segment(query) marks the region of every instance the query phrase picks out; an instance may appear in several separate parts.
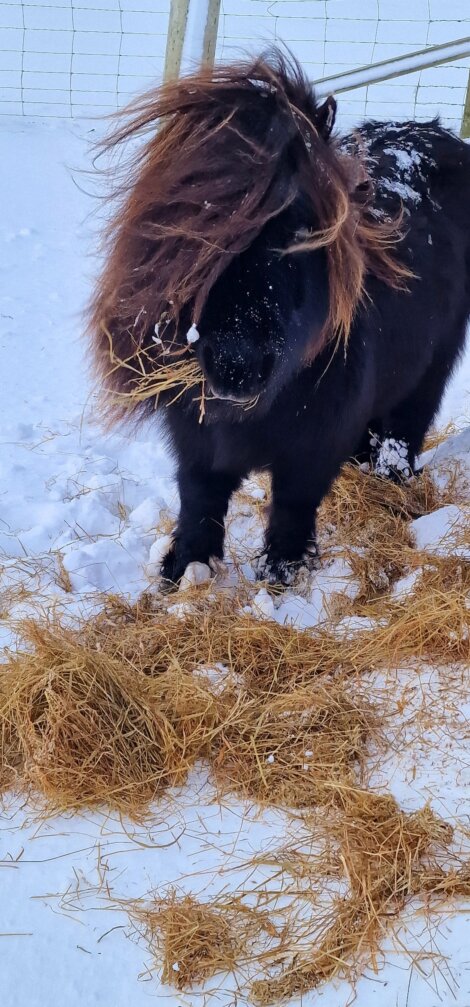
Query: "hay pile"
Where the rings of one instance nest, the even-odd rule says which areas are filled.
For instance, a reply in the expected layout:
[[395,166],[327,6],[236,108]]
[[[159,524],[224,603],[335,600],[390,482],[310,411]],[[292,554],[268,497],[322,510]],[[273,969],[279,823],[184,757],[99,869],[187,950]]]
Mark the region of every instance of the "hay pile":
[[[139,607],[105,615],[76,630],[28,623],[24,627],[26,648],[12,656],[1,678],[0,731],[2,765],[9,781],[15,773],[18,787],[39,792],[55,810],[105,804],[137,818],[165,788],[182,784],[196,760],[208,759],[218,789],[288,806],[308,806],[330,798],[324,787],[334,778],[349,783],[360,765],[369,735],[378,736],[379,717],[368,700],[347,690],[341,676],[323,678],[320,653],[314,640],[273,624],[263,624],[252,617],[228,615],[228,602],[221,601],[213,611],[181,618]],[[277,652],[279,690],[273,682],[273,662]],[[214,686],[214,664],[228,667],[215,674],[220,681]]]
[[[384,727],[398,707],[365,693],[370,673],[420,662],[468,668],[470,629],[470,563],[458,556],[425,556],[414,548],[408,520],[458,499],[458,478],[439,490],[427,475],[404,488],[367,476],[348,465],[321,509],[320,533],[346,556],[361,586],[357,599],[345,602],[339,614],[367,615],[373,627],[339,634],[335,623],[311,633],[259,619],[245,610],[251,588],[241,586],[239,596],[209,588],[187,593],[182,607],[172,599],[143,596],[136,606],[111,596],[100,614],[74,626],[53,618],[22,623],[16,652],[7,654],[0,671],[0,787],[42,796],[46,812],[105,805],[137,820],[150,813],[152,803],[171,787],[181,786],[196,763],[204,765],[220,799],[233,792],[259,804],[297,810],[324,852],[300,853],[287,849],[273,865],[274,882],[253,891],[241,890],[206,903],[173,894],[128,909],[143,926],[152,952],[163,965],[163,978],[184,989],[242,965],[251,971],[250,999],[261,1006],[302,994],[337,975],[351,977],[378,960],[385,933],[408,900],[419,898],[434,907],[448,897],[470,897],[470,868],[455,852],[452,828],[425,808],[407,816],[392,798],[367,791],[371,758],[385,749]],[[409,571],[419,571],[412,590],[406,597],[394,597],[393,582]],[[342,884],[326,908],[318,892],[332,881]]]
[[[189,768],[197,757],[201,756],[217,718],[215,698],[188,674],[175,675],[170,663],[162,671],[156,659],[155,676],[139,669],[133,660],[126,640],[116,639],[114,647],[101,646],[100,637],[91,627],[83,633],[29,623],[25,627],[25,638],[31,650],[13,656],[2,680],[0,723],[2,762],[10,778],[14,772],[20,787],[38,791],[54,809],[63,810],[105,803],[136,818],[167,787],[183,783]],[[142,652],[135,634],[133,642],[140,658]],[[147,655],[147,665],[152,663],[151,655]]]
[[87,623],[69,629],[57,622],[23,624],[23,645],[9,657],[0,674],[0,762],[4,787],[14,778],[21,789],[41,792],[52,807],[63,809],[103,803],[133,816],[141,815],[165,788],[183,783],[196,760],[207,759],[218,788],[285,807],[304,807],[326,801],[325,781],[357,782],[369,744],[378,745],[381,715],[364,694],[360,677],[376,668],[397,668],[414,659],[442,665],[468,661],[470,621],[470,563],[455,557],[435,558],[423,571],[411,595],[403,599],[371,599],[364,610],[378,618],[371,628],[340,637],[333,630],[317,630],[314,635],[245,614],[231,596],[194,596],[184,617],[167,609],[171,604],[144,598],[136,607],[111,598],[107,609]]

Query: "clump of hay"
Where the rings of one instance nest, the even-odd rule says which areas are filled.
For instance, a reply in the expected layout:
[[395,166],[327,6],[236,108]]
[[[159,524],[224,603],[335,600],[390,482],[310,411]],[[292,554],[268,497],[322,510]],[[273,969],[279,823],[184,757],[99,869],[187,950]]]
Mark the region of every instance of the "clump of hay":
[[[366,966],[376,965],[386,933],[393,935],[394,922],[409,900],[419,898],[428,910],[437,910],[449,898],[470,897],[470,863],[451,851],[453,828],[426,807],[409,814],[402,812],[391,795],[378,795],[360,789],[338,787],[337,813],[311,828],[317,832],[313,849],[302,852],[288,847],[259,857],[243,865],[249,876],[262,865],[266,881],[223,893],[203,902],[191,895],[177,896],[175,892],[129,908],[131,916],[144,923],[146,941],[157,964],[163,967],[162,979],[186,991],[221,972],[234,972],[247,964],[251,978],[240,991],[243,998],[263,1007],[303,995],[335,977],[350,979]],[[327,901],[318,894],[329,878],[335,878],[337,893]],[[326,841],[322,849],[318,841],[322,834]],[[340,876],[344,887],[340,892],[337,881]]]
[[203,373],[195,357],[188,348],[174,348],[170,343],[163,356],[143,347],[136,346],[128,359],[121,359],[114,348],[112,335],[105,324],[101,322],[101,329],[109,344],[109,368],[106,379],[113,387],[113,376],[121,372],[126,373],[126,380],[121,387],[114,389],[101,404],[102,417],[111,424],[118,418],[124,418],[142,403],[152,400],[156,410],[162,397],[167,406],[171,406],[184,394],[192,391],[197,392],[200,405],[199,418],[202,423],[205,411],[205,382]]
[[156,899],[149,905],[135,908],[132,913],[135,919],[144,926],[146,940],[153,954],[162,964],[162,981],[171,984],[179,990],[191,989],[195,984],[203,982],[220,972],[233,972],[247,954],[250,942],[267,925],[262,916],[227,899],[213,904],[200,902],[190,895],[179,897],[173,891],[165,898]]
[[361,696],[353,698],[340,682],[302,684],[280,696],[260,697],[258,693],[247,707],[243,717],[228,724],[217,737],[218,750],[213,761],[215,778],[223,793],[234,792],[262,803],[301,808],[328,805],[335,800],[335,782],[343,786],[356,785],[365,753],[369,751],[372,738],[376,743],[380,734],[378,712]]
[[203,752],[216,718],[216,703],[212,694],[189,675],[177,674],[171,666],[151,677],[126,660],[125,645],[118,656],[99,649],[99,636],[29,623],[23,628],[29,649],[12,656],[2,678],[0,718],[2,764],[10,776],[16,769],[17,783],[22,789],[38,791],[53,809],[68,809],[106,803],[135,817],[167,787],[183,783],[190,767]]

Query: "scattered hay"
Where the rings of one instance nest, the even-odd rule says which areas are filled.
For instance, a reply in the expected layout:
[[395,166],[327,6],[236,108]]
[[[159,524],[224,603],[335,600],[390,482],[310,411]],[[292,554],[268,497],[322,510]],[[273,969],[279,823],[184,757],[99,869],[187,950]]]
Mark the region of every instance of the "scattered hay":
[[[322,854],[285,849],[265,857],[261,854],[245,867],[250,874],[262,865],[271,871],[266,882],[216,896],[204,903],[189,895],[178,898],[174,892],[143,905],[132,906],[129,913],[145,923],[145,937],[153,957],[163,968],[163,981],[171,981],[179,990],[190,991],[195,984],[213,977],[219,972],[228,973],[249,965],[248,975],[255,976],[240,991],[242,999],[263,1007],[303,995],[335,977],[351,979],[367,966],[376,965],[385,934],[393,935],[394,923],[407,902],[418,897],[429,912],[435,910],[451,897],[470,897],[470,863],[450,851],[454,829],[426,807],[412,814],[401,812],[393,798],[355,789],[343,790],[336,814],[316,830],[325,833],[327,841]],[[326,882],[329,876],[335,880],[337,894],[327,902],[318,895],[319,881]],[[338,877],[348,888],[341,894]],[[443,868],[441,860],[450,861],[451,866]],[[331,857],[331,843],[335,846],[335,857]]]
[[[312,634],[236,611],[233,597],[194,598],[184,618],[144,599],[136,607],[113,599],[100,616],[71,630],[56,622],[23,624],[24,648],[8,658],[0,677],[1,774],[9,780],[15,771],[20,787],[38,789],[54,807],[70,808],[103,802],[136,817],[166,787],[182,783],[196,759],[209,758],[219,789],[233,789],[269,803],[303,807],[327,800],[323,781],[339,778],[349,785],[361,770],[361,754],[380,733],[378,712],[346,681],[377,668],[397,668],[416,658],[438,664],[468,662],[470,631],[470,563],[452,556],[426,566],[411,595],[401,600],[389,600],[385,620],[382,599],[363,609],[378,619],[373,628],[342,637],[326,629]],[[222,673],[209,669],[227,668],[225,683]]]
[[[396,668],[414,658],[440,664],[468,661],[470,630],[470,563],[454,557],[436,560],[425,568],[410,597],[388,603],[386,621],[381,600],[363,609],[378,619],[374,628],[343,637],[327,630],[311,634],[235,611],[233,597],[195,600],[185,617],[156,609],[148,599],[133,607],[117,599],[100,616],[75,629],[29,622],[23,626],[25,648],[8,657],[0,678],[1,775],[9,781],[15,772],[22,787],[38,789],[54,807],[67,808],[103,802],[136,816],[166,787],[182,783],[197,758],[210,759],[218,786],[273,803],[300,807],[325,801],[324,780],[339,778],[351,785],[351,773],[357,774],[368,739],[378,737],[378,716],[360,694],[354,698],[344,679],[381,667]],[[196,668],[214,669],[221,665],[227,668],[227,683],[215,690],[209,676],[192,674]]]
[[217,739],[218,752],[213,760],[214,776],[222,793],[234,792],[258,802],[284,807],[307,808],[319,805],[328,806],[337,799],[335,784],[340,784],[341,788],[357,785],[366,752],[370,752],[370,744],[378,742],[380,721],[377,710],[361,696],[352,698],[341,684],[330,680],[327,684],[320,683],[301,686],[278,697],[261,697],[257,694],[243,712],[243,716],[224,727]]
[[[468,667],[470,648],[470,562],[458,556],[431,557],[414,549],[409,521],[457,499],[457,475],[439,490],[427,474],[402,487],[346,467],[321,509],[320,530],[347,558],[361,589],[351,611],[373,620],[373,628],[344,635],[334,625],[308,633],[245,613],[250,588],[236,596],[211,589],[185,593],[184,605],[144,595],[136,606],[111,596],[99,616],[67,628],[58,620],[27,622],[20,627],[23,644],[0,668],[0,791],[10,787],[42,795],[48,812],[104,804],[138,820],[167,788],[183,784],[195,763],[204,760],[221,797],[233,792],[262,804],[301,809],[305,821],[324,841],[322,856],[285,851],[277,866],[277,883],[199,903],[193,896],[159,898],[150,905],[133,907],[153,952],[163,963],[163,978],[182,990],[245,964],[256,969],[249,996],[260,1007],[302,994],[337,976],[350,978],[378,960],[385,933],[408,901],[416,897],[432,909],[450,897],[470,897],[470,866],[452,852],[452,828],[426,808],[407,816],[390,797],[367,792],[368,757],[383,746],[384,711],[361,692],[361,678],[375,669],[395,669],[414,661]],[[409,595],[395,598],[389,588],[409,570],[420,572]],[[319,879],[344,883],[327,910],[318,895]],[[256,865],[272,865],[272,855],[257,858]]]
[[319,510],[319,529],[329,528],[328,544],[345,557],[359,586],[358,601],[363,602],[387,593],[395,582],[408,571],[422,564],[422,556],[415,550],[410,521],[456,501],[459,495],[458,489],[459,473],[456,466],[444,488],[439,488],[426,470],[417,478],[401,484],[370,474],[365,475],[358,466],[346,464]]
[[445,871],[439,864],[438,856],[447,855],[453,836],[453,828],[433,813],[429,807],[408,815],[401,812],[391,796],[381,796],[361,791],[348,791],[344,796],[344,813],[339,820],[331,823],[330,828],[338,843],[339,855],[349,886],[349,894],[339,902],[333,923],[327,925],[308,960],[299,961],[296,955],[280,977],[255,982],[252,989],[252,1000],[263,1007],[296,995],[300,995],[335,977],[349,978],[376,961],[386,928],[393,927],[393,920],[402,909],[409,898],[419,896],[445,898],[451,895],[470,897],[470,874],[468,862],[462,862],[457,870]]
[[[422,561],[428,559],[411,593],[401,600],[388,599],[386,607],[381,601],[366,604],[357,612],[380,619],[386,612],[387,622],[379,626],[371,633],[359,633],[355,640],[364,647],[363,658],[376,667],[385,666],[396,668],[410,661],[427,661],[432,664],[450,664],[462,661],[468,664],[470,652],[470,562],[454,556],[430,559],[422,554]],[[379,645],[382,649],[382,657],[376,652]],[[354,648],[353,639],[349,647]]]
[[432,427],[426,435],[424,444],[423,451],[433,450],[449,438],[459,433],[459,424],[453,421],[449,421],[444,427]]

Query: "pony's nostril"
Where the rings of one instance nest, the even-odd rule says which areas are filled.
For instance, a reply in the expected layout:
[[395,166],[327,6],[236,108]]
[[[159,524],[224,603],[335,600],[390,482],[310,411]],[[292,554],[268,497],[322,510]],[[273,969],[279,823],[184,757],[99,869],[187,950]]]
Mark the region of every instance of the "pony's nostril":
[[259,372],[259,378],[260,382],[264,384],[270,376],[273,369],[274,361],[274,353],[268,352],[263,358]]
[[252,347],[245,348],[245,353],[240,349],[237,354],[232,353],[230,345],[222,347],[212,345],[208,342],[200,348],[200,362],[212,391],[219,395],[244,396],[252,394],[257,394],[268,381],[273,369],[276,355],[272,352],[266,352],[259,355],[253,352]]

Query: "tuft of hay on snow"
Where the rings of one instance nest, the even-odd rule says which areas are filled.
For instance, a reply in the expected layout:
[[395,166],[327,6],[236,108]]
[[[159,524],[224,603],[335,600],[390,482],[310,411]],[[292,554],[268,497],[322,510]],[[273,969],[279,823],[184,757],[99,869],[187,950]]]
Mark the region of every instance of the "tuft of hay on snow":
[[407,482],[397,483],[370,473],[366,474],[356,465],[348,463],[344,467],[318,511],[320,534],[325,527],[329,532],[327,542],[346,558],[360,587],[359,599],[364,602],[389,591],[394,582],[405,573],[422,565],[422,556],[415,550],[410,521],[456,501],[459,495],[458,470],[449,473],[449,481],[440,489],[428,471]]
[[[189,894],[178,896],[174,891],[127,907],[131,916],[144,924],[144,936],[157,967],[163,967],[162,978],[186,992],[217,974],[249,970],[240,993],[243,1000],[265,1007],[305,994],[335,977],[354,979],[365,967],[376,967],[386,933],[393,939],[394,924],[401,925],[399,914],[410,900],[418,898],[426,912],[436,911],[451,898],[470,897],[470,865],[463,855],[452,852],[453,829],[427,806],[410,814],[401,811],[391,795],[378,795],[361,789],[337,787],[336,812],[321,821],[311,819],[315,842],[308,851],[286,847],[255,858],[244,865],[248,880],[239,888],[202,901]],[[251,875],[263,866],[265,882],[248,883]],[[320,894],[329,882],[334,886],[328,899]]]
[[143,925],[145,938],[153,955],[162,965],[162,982],[169,983],[182,992],[222,972],[231,973],[248,956],[250,943],[264,930],[269,930],[269,924],[263,914],[250,909],[237,899],[216,900],[213,904],[200,902],[191,895],[179,897],[173,892],[167,896],[155,899],[148,905],[134,907],[130,912],[134,919]]

